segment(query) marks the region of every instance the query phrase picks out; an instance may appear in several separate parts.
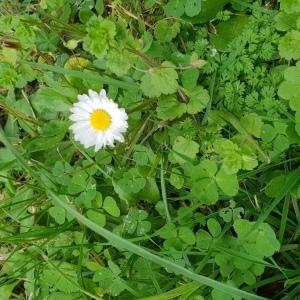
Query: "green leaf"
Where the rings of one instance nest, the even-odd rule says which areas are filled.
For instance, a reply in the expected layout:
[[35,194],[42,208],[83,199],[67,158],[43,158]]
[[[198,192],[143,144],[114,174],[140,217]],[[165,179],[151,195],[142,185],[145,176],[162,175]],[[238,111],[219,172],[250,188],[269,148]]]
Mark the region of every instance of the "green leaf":
[[117,46],[117,43],[115,39],[116,33],[116,27],[115,23],[111,21],[106,19],[102,19],[102,17],[92,17],[86,25],[87,34],[83,41],[83,48],[87,51],[94,55],[98,58],[103,58],[108,52],[110,48]]
[[254,229],[255,222],[251,222],[247,220],[243,220],[239,219],[234,222],[234,228],[240,241],[241,245],[247,253],[259,258],[267,257],[271,256],[280,249],[280,245],[276,238],[276,236],[270,225],[265,223],[261,223],[257,229]]
[[101,226],[105,226],[106,222],[106,216],[103,214],[97,211],[93,210],[88,210],[86,213],[87,218],[97,224]]
[[3,300],[8,300],[12,299],[11,296],[13,290],[17,283],[13,283],[11,284],[6,284],[1,286],[0,289],[0,299]]
[[189,98],[189,102],[187,105],[187,113],[191,114],[195,114],[200,112],[203,111],[206,107],[209,101],[210,97],[208,91],[201,86],[198,86],[192,91],[185,90],[186,93]]
[[172,120],[176,118],[181,117],[186,111],[186,106],[185,104],[178,101],[176,97],[172,95],[167,95],[169,96],[163,96],[159,98],[157,105],[157,110],[156,108],[158,118],[159,118],[163,120]]
[[199,70],[195,68],[190,68],[192,69],[185,70],[182,72],[181,73],[181,81],[184,88],[191,91],[192,89],[193,91],[196,87],[200,72]]
[[278,46],[280,56],[288,60],[294,59],[296,60],[300,58],[300,32],[295,30],[291,30],[293,31],[287,32],[285,36],[280,39],[279,44],[279,48]]
[[186,0],[185,7],[185,12],[187,16],[192,17],[193,17],[199,14],[201,10],[201,4],[202,0]]
[[300,11],[300,0],[281,0],[280,3],[280,5],[281,9],[287,13],[295,13]]
[[126,75],[131,66],[131,57],[128,51],[124,50],[122,52],[115,50],[111,50],[108,55],[107,58],[107,66],[111,72],[112,72],[118,76],[121,76]]
[[183,187],[184,183],[184,178],[180,170],[176,168],[172,168],[171,173],[169,180],[170,184],[174,186],[177,189],[181,189]]
[[71,180],[68,186],[68,193],[71,193],[69,194],[74,195],[86,190],[87,184],[87,174],[85,173],[81,174],[79,174],[71,178]]
[[103,209],[111,215],[115,217],[119,217],[120,215],[120,211],[119,207],[118,207],[116,202],[112,197],[108,196],[106,197],[105,198],[103,204]]
[[242,117],[240,121],[242,126],[251,134],[258,138],[261,137],[261,132],[263,124],[264,124],[260,117],[256,114],[252,113],[253,114],[248,114]]
[[[70,293],[75,292],[79,290],[79,288],[76,284],[72,282],[77,282],[77,274],[74,268],[74,266],[66,262],[62,262],[62,263],[55,262],[51,268],[43,268],[43,272],[41,278],[42,282],[45,284],[49,287],[53,287],[63,292]],[[72,281],[71,283],[70,280]]]
[[154,33],[155,36],[158,41],[163,42],[170,42],[176,37],[180,30],[180,24],[181,23],[175,22],[172,24],[167,21],[168,20],[163,19],[161,20],[160,20],[155,24]]
[[288,14],[284,12],[279,12],[274,18],[276,22],[275,25],[276,29],[280,31],[290,31],[293,29],[297,29],[297,20],[299,17],[299,15],[295,13],[296,14]]
[[144,6],[146,10],[147,9],[148,9],[154,6],[156,2],[156,0],[145,0]]
[[218,168],[216,162],[213,160],[205,159],[201,161],[199,165],[198,165],[193,168],[191,176],[193,181],[200,179],[208,177],[213,177],[216,173]]
[[194,245],[196,241],[195,236],[193,232],[190,228],[186,227],[180,227],[178,233],[178,237],[188,245]]
[[176,161],[180,164],[184,164],[190,160],[194,160],[199,150],[199,144],[191,140],[189,140],[181,136],[178,136],[175,140],[172,148],[173,152],[173,156]]
[[201,249],[209,249],[210,245],[212,244],[213,240],[212,236],[206,231],[202,229],[201,229],[197,231],[196,236],[196,246],[200,248]]
[[60,89],[47,87],[48,88],[43,88],[39,89],[37,93],[33,96],[32,100],[32,104],[35,109],[38,113],[42,115],[46,112],[68,112],[71,106],[71,103],[69,99],[72,97],[74,99],[76,98],[77,94],[73,89],[69,89],[61,88]]
[[234,196],[238,193],[239,187],[237,176],[236,174],[232,174],[230,175],[225,172],[224,169],[221,169],[217,174],[215,178],[217,184],[224,193],[229,196]]
[[228,51],[229,49],[228,47],[230,43],[246,29],[249,22],[249,18],[246,16],[237,16],[232,18],[228,21],[219,23],[216,27],[216,34],[210,36],[211,41],[217,50],[222,51]]
[[221,230],[222,230],[220,225],[218,221],[214,218],[210,218],[209,220],[208,218],[207,225],[208,229],[210,233],[213,237],[216,237],[220,235],[221,234]]
[[[192,18],[191,19],[192,22],[195,23],[205,23],[211,20],[215,17],[218,12],[222,10],[225,4],[231,2],[228,0],[205,0],[207,1],[202,0],[201,6],[201,10],[199,14]],[[189,19],[188,19],[189,21],[191,20]]]
[[204,178],[202,179],[197,180],[199,181],[192,182],[192,186],[191,191],[192,195],[194,196],[196,200],[203,204],[211,205],[215,204],[218,200],[219,196],[218,195],[218,190],[217,186],[215,182],[212,178]]
[[98,14],[98,15],[102,15],[104,11],[104,4],[103,0],[97,0],[96,5],[95,3],[95,8]]
[[61,225],[64,224],[66,216],[66,212],[65,209],[62,208],[57,206],[56,206],[49,208],[49,210],[48,211],[50,215],[56,222],[57,223]]
[[279,175],[281,176],[276,176],[276,177],[269,181],[266,187],[265,192],[267,196],[274,198],[278,196],[280,191],[280,188],[283,187],[287,180],[287,176],[285,175]]
[[173,64],[166,61],[162,63],[161,67],[151,68],[146,74],[142,76],[141,81],[141,88],[144,94],[149,97],[158,97],[162,94],[171,94],[176,92],[178,85],[177,78],[178,80],[178,75],[174,68]]
[[183,15],[185,11],[184,5],[182,0],[169,0],[169,2],[163,7],[164,9],[165,14],[168,16],[179,17]]
[[10,63],[4,62],[0,62],[0,86],[7,89],[14,87],[14,85],[17,79],[17,73],[14,68]]
[[261,137],[264,142],[268,143],[272,141],[275,137],[277,133],[273,126],[272,126],[268,124],[264,124],[261,129]]
[[168,223],[163,226],[163,227],[159,229],[158,233],[161,238],[166,239],[171,238],[175,238],[177,237],[177,233],[176,226],[172,223]]
[[142,221],[138,223],[136,230],[137,235],[139,236],[143,236],[150,231],[152,226],[150,222],[148,221]]

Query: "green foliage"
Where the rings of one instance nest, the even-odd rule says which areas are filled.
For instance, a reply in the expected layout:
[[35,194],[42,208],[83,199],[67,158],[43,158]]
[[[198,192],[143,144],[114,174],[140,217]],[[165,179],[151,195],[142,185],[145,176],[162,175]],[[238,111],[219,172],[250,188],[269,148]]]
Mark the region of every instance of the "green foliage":
[[101,17],[95,18],[97,17],[92,17],[86,25],[87,34],[83,42],[84,49],[99,58],[103,58],[108,52],[112,47],[116,47],[117,43],[115,39],[116,33],[116,27],[115,23],[109,20],[102,19]]
[[280,55],[285,58],[289,60],[292,59],[299,59],[300,57],[300,49],[299,45],[300,37],[300,32],[295,30],[291,30],[293,31],[288,32],[280,41],[279,47]]
[[279,3],[281,4],[281,9],[287,13],[289,13],[300,12],[300,1],[298,0],[283,0]]
[[172,24],[168,22],[169,21],[162,19],[164,20],[161,20],[156,23],[154,33],[157,40],[161,42],[169,42],[173,40],[176,37],[180,30],[180,24],[177,22],[176,22]]
[[180,103],[174,96],[170,95],[171,96],[160,97],[157,107],[157,114],[159,118],[164,120],[173,119],[180,117],[185,113],[192,114],[196,114],[204,110],[206,106],[209,101],[209,96],[207,91],[203,87],[199,86],[192,91],[186,91],[186,95],[190,98],[188,103]]
[[[1,279],[0,298],[65,300],[88,299],[262,299],[261,295],[273,298],[294,299],[299,291],[298,282],[299,197],[300,91],[300,2],[288,0],[274,1],[242,0],[202,0],[130,1],[76,0],[0,1],[0,110],[0,241]],[[128,116],[128,128],[124,142],[96,152],[79,144],[70,133],[70,109],[80,94],[87,94],[89,89],[99,92],[103,87],[108,97],[125,109]]]
[[289,103],[292,110],[296,112],[295,115],[295,128],[299,135],[300,135],[300,105],[299,101],[300,87],[300,67],[299,62],[296,66],[290,67],[286,69],[284,75],[285,81],[283,81],[279,88],[278,93],[283,99],[289,100]]
[[219,189],[226,195],[231,196],[235,196],[238,191],[238,182],[237,178],[235,174],[228,174],[221,168],[218,172],[218,168],[215,161],[208,160],[204,160],[198,165],[193,168],[191,174],[191,181],[192,185],[191,192],[194,197],[201,203],[204,203],[210,205],[214,204],[218,201],[219,197]]
[[165,95],[175,93],[178,86],[178,81],[177,83],[178,75],[174,69],[172,63],[166,61],[161,64],[161,67],[153,68],[149,69],[146,74],[142,76],[141,81],[141,89],[146,96],[151,97],[158,97],[162,94]]

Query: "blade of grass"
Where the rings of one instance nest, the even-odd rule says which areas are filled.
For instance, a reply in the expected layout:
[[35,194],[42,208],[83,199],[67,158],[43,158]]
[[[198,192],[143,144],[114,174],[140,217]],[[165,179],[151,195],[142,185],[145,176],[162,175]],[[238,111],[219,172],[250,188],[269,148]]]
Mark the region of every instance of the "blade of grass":
[[118,87],[120,88],[129,89],[138,89],[138,85],[132,82],[128,82],[115,79],[111,78],[107,76],[103,76],[96,72],[90,71],[88,72],[90,73],[85,73],[81,71],[75,70],[71,70],[56,66],[52,65],[45,64],[32,62],[23,61],[22,63],[30,65],[32,67],[40,68],[40,69],[57,73],[65,75],[67,75],[86,80],[93,81]]
[[168,207],[167,195],[166,191],[164,175],[164,166],[163,157],[162,155],[161,162],[161,170],[160,174],[161,184],[161,192],[164,206],[167,222],[171,222],[171,218]]
[[289,196],[285,197],[283,208],[281,221],[280,224],[279,237],[279,241],[282,245],[283,241],[284,235],[286,228],[288,217],[289,208],[291,197],[288,195]]
[[299,166],[296,170],[290,173],[285,183],[280,190],[276,197],[263,213],[262,212],[257,221],[253,229],[254,230],[263,222],[265,221],[270,214],[274,209],[286,195],[288,195],[291,190],[299,183],[300,179],[300,168]]
[[197,282],[190,282],[192,283],[188,283],[169,291],[161,294],[143,298],[139,299],[142,300],[163,300],[176,299],[176,298],[185,294],[191,291],[192,290],[198,289],[202,285]]

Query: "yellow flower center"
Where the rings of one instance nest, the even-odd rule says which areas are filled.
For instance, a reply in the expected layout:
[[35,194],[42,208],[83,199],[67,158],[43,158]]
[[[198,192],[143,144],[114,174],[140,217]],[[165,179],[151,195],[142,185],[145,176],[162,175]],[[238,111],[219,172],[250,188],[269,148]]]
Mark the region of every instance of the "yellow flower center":
[[90,117],[90,122],[93,128],[97,130],[105,130],[110,126],[111,122],[111,117],[106,111],[98,109],[93,112]]

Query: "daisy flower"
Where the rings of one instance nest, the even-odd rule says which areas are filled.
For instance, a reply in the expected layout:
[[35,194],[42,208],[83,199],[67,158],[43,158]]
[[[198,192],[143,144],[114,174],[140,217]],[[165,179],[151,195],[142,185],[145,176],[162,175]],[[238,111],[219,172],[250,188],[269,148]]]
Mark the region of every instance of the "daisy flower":
[[114,140],[124,143],[124,138],[123,134],[127,131],[128,125],[127,121],[128,117],[123,108],[119,108],[117,104],[106,96],[106,92],[103,88],[99,94],[92,90],[88,90],[88,95],[78,95],[78,102],[74,104],[72,108],[70,109],[72,113],[69,118],[75,123],[70,128],[74,134],[75,140],[80,142],[86,149],[95,145],[95,151],[105,147],[108,145],[114,148]]

